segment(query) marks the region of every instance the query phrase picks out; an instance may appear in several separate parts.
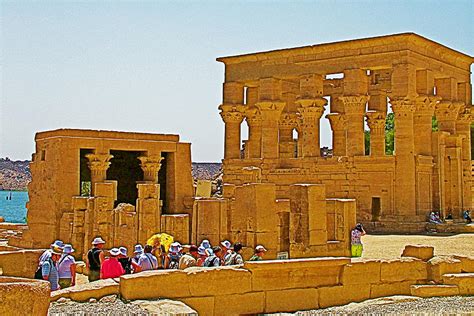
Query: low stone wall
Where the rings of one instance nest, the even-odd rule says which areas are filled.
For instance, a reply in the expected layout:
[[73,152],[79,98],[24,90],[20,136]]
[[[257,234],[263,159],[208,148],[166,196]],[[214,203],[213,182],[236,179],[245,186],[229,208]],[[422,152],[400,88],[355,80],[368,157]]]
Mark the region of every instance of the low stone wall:
[[248,262],[242,267],[198,268],[190,268],[183,271],[151,271],[134,275],[123,276],[120,280],[120,294],[127,300],[162,298],[169,298],[179,300],[190,306],[202,315],[235,315],[259,313],[286,312],[319,308],[361,301],[372,298],[394,295],[410,295],[411,286],[417,284],[426,284],[428,280],[428,263],[414,258],[405,258],[397,260],[352,260],[348,258],[313,258],[292,260]]
[[4,276],[5,275],[19,277],[33,278],[38,265],[38,261],[39,257],[46,249],[37,249],[35,250],[27,250],[5,251],[0,251],[0,268]]
[[50,286],[47,281],[35,280],[21,278],[7,277],[0,277],[0,315],[10,315],[14,316],[21,315],[34,315],[36,316],[47,315],[50,302]]

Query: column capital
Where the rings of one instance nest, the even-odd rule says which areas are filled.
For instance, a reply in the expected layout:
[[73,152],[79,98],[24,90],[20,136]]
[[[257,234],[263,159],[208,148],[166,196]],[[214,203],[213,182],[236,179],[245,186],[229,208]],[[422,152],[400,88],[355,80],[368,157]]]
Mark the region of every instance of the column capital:
[[441,99],[439,96],[422,95],[418,95],[415,100],[416,112],[432,116],[434,113],[436,105]]
[[258,126],[262,124],[262,116],[260,112],[257,107],[253,107],[248,109],[245,111],[245,119],[248,125],[251,126]]
[[281,128],[292,129],[297,127],[298,123],[298,117],[296,114],[292,113],[285,113],[281,115],[279,123],[279,127]]
[[344,95],[339,97],[339,101],[340,99],[344,104],[344,110],[346,114],[363,114],[365,111],[365,106],[369,99],[369,97],[370,96],[361,94],[362,95]]
[[278,121],[283,110],[286,104],[285,102],[263,101],[264,102],[259,102],[255,104],[255,105],[261,113],[263,121],[267,121],[270,120],[274,121]]
[[298,110],[301,115],[303,119],[317,119],[321,118],[321,117],[324,112],[324,108],[327,104],[327,100],[323,98],[318,98],[314,99],[299,99],[295,101],[296,104],[298,108]]
[[371,133],[378,134],[383,134],[385,130],[386,114],[382,112],[374,111],[369,111],[366,113],[367,119],[367,123],[370,129]]
[[221,110],[220,114],[222,118],[225,123],[240,123],[243,121],[244,115],[245,106],[244,105],[224,104],[223,104],[219,106],[219,108]]
[[326,115],[326,117],[329,121],[331,126],[331,129],[334,131],[341,131],[346,129],[347,125],[347,120],[344,114],[338,113],[330,113]]
[[101,174],[105,172],[109,167],[111,163],[110,161],[113,157],[114,156],[107,153],[108,154],[101,154],[89,153],[91,154],[86,154],[86,158],[89,160],[88,163],[88,167],[90,168],[92,175]]
[[400,97],[398,98],[390,98],[390,102],[392,107],[393,113],[394,111],[395,116],[399,116],[403,113],[414,113],[415,109],[415,98],[407,97]]
[[161,162],[164,158],[159,155],[153,155],[149,156],[140,156],[137,158],[141,161],[140,166],[144,173],[144,177],[145,181],[152,181],[157,182],[157,179],[158,173],[161,168]]
[[457,119],[464,104],[464,103],[460,102],[444,101],[440,101],[436,106],[435,110],[435,114],[438,120],[449,121],[453,121]]
[[462,122],[463,123],[471,124],[473,121],[473,116],[470,110],[466,109],[464,112],[460,113],[458,117],[458,121]]

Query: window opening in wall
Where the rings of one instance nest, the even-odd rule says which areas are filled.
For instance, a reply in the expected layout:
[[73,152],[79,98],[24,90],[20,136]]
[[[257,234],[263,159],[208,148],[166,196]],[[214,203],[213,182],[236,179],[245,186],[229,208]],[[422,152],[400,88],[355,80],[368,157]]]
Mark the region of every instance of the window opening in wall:
[[295,127],[292,132],[293,136],[294,148],[294,156],[292,157],[297,158],[298,156],[298,141],[299,137],[297,129]]
[[325,79],[340,79],[344,78],[344,73],[335,73],[331,74],[326,74]]
[[246,105],[248,105],[248,87],[245,86],[244,89],[244,94],[243,98],[245,106]]
[[381,198],[379,197],[372,197],[372,203],[371,207],[372,217],[372,221],[379,221],[381,213]]
[[158,182],[160,186],[160,199],[163,203],[162,208],[162,214],[166,213],[168,207],[166,198],[167,194],[167,176],[168,162],[170,153],[163,152],[162,151],[161,156],[163,158],[161,162],[161,167],[158,173]]
[[91,182],[91,172],[88,165],[88,160],[86,157],[87,153],[88,154],[94,153],[92,149],[80,149],[80,165],[79,174],[80,172],[79,180],[80,178],[79,183],[80,195],[83,196],[91,196],[92,189]]
[[333,135],[329,120],[325,118],[327,114],[329,114],[331,110],[330,109],[331,96],[326,96],[324,97],[327,101],[327,104],[321,117],[320,122],[320,131],[319,135],[320,139],[320,153],[321,157],[328,157],[332,156],[332,145]]
[[41,161],[45,161],[46,156],[46,152],[45,150],[41,150],[40,155],[40,159]]
[[137,182],[144,180],[143,172],[140,166],[140,162],[138,158],[143,153],[136,151],[129,151],[111,150],[110,153],[114,157],[110,160],[111,164],[107,172],[107,180],[117,180],[117,201],[115,202],[115,206],[121,203],[127,203],[135,205],[138,197]]

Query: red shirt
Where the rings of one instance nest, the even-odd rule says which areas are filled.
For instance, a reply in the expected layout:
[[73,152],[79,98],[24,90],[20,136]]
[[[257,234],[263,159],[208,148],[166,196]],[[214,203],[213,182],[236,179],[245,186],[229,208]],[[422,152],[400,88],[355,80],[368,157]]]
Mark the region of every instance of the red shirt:
[[124,274],[125,272],[122,266],[119,261],[115,258],[109,258],[105,260],[104,261],[101,266],[101,279],[114,278],[118,277]]

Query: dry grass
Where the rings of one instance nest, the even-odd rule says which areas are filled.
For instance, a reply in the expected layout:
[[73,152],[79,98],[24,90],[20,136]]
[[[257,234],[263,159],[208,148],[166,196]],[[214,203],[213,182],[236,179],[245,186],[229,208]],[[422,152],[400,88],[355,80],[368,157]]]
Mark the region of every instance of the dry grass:
[[362,237],[362,241],[364,245],[363,258],[370,259],[390,259],[400,257],[400,256],[405,245],[410,244],[420,244],[434,246],[435,255],[451,255],[453,254],[474,256],[474,234],[457,234],[459,235],[447,236],[435,236],[413,235],[367,235]]

